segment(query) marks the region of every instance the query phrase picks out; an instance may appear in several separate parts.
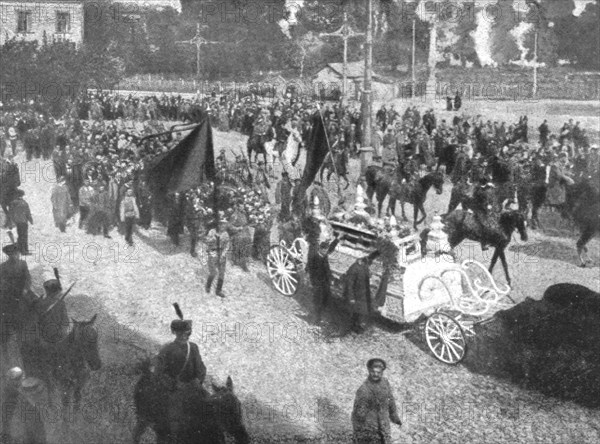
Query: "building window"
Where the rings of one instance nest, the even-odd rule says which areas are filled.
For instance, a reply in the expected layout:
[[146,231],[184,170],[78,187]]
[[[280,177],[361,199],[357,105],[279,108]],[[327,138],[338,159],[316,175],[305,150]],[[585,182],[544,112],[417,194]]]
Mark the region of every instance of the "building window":
[[18,11],[17,29],[17,33],[27,33],[32,31],[31,12],[27,11]]
[[56,15],[56,33],[62,34],[69,33],[70,31],[70,13],[62,12],[57,12]]

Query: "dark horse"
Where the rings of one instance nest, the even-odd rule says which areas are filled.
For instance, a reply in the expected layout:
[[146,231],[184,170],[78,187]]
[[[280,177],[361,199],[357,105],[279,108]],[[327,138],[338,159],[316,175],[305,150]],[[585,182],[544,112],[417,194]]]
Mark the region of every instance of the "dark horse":
[[347,176],[348,172],[347,165],[348,167],[348,154],[347,150],[340,150],[338,151],[334,151],[333,156],[333,161],[331,153],[328,153],[321,167],[319,172],[320,178],[320,182],[323,183],[323,174],[326,169],[328,172],[327,177],[327,181],[329,181],[333,172],[337,173],[338,177],[343,178],[346,183],[345,190],[349,187],[350,183]]
[[259,154],[262,154],[263,156],[264,163],[267,164],[267,154],[265,146],[265,142],[270,142],[275,136],[275,132],[273,127],[271,126],[266,134],[262,135],[254,134],[254,131],[249,137],[247,143],[247,155],[250,162],[252,161],[252,152],[256,153],[255,154],[255,162]]
[[72,327],[66,338],[54,343],[47,341],[42,337],[38,337],[33,341],[22,341],[21,352],[26,373],[36,376],[46,382],[51,394],[54,390],[56,382],[61,392],[63,405],[67,406],[73,398],[76,411],[80,407],[82,390],[89,379],[89,370],[98,371],[102,366],[98,348],[98,333],[94,325],[97,315],[95,315],[88,321],[78,321],[72,320]]
[[593,236],[600,232],[600,194],[588,179],[573,185],[567,185],[566,190],[566,199],[563,213],[569,216],[580,230],[580,237],[576,243],[577,251],[581,267],[585,267],[590,260],[589,257],[584,258],[584,252],[587,257],[588,250],[586,246]]
[[[413,225],[415,229],[421,223],[426,219],[426,214],[424,206],[428,190],[433,186],[439,196],[443,191],[444,178],[442,173],[434,172],[427,175],[415,181],[408,183],[401,183],[396,180],[392,184],[389,191],[389,198],[388,209],[391,210],[391,214],[395,216],[395,210],[396,200],[400,200],[403,220],[407,220],[403,204],[408,203],[412,204],[414,208],[413,215]],[[378,195],[378,205],[380,210],[381,206],[381,202]],[[418,219],[419,211],[423,215],[421,219]]]
[[[177,444],[225,444],[225,432],[234,438],[236,443],[245,444],[250,443],[250,437],[243,423],[241,405],[239,400],[234,393],[232,380],[229,376],[225,387],[217,387],[213,385],[214,394],[210,394],[203,388],[199,388],[188,396],[184,421],[185,429],[178,437]],[[165,444],[171,442],[169,416],[167,399],[170,394],[151,369],[150,359],[140,363],[142,374],[134,389],[134,400],[136,409],[137,421],[133,434],[133,443],[138,444],[147,427],[151,426],[157,435],[157,444]]]
[[[528,241],[525,216],[519,211],[503,211],[500,215],[497,224],[483,228],[475,216],[469,212],[460,210],[456,210],[445,217],[444,221],[445,225],[444,231],[448,234],[448,241],[451,248],[454,248],[464,240],[468,239],[484,243],[493,246],[495,249],[489,269],[491,273],[499,257],[502,263],[508,285],[511,284],[508,268],[505,255],[505,251],[511,240],[512,234],[516,229],[519,233],[522,241]],[[426,248],[427,235],[431,229],[424,229],[421,234],[421,244],[423,253],[426,253]]]

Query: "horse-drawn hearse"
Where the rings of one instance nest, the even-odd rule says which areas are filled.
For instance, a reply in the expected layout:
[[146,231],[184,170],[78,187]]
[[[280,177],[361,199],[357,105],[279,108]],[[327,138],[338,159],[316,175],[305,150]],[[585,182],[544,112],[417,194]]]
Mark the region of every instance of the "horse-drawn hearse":
[[[440,220],[437,215],[429,233],[427,255],[422,255],[420,234],[397,225],[395,219],[391,217],[386,229],[382,220],[371,220],[358,201],[353,212],[344,214],[338,213],[328,219],[322,218],[320,240],[336,237],[340,239],[330,257],[332,296],[343,301],[344,278],[349,268],[357,259],[369,256],[375,257],[370,266],[370,282],[373,312],[377,316],[403,324],[407,323],[421,327],[428,347],[437,359],[448,364],[457,364],[465,357],[467,350],[467,337],[474,335],[474,325],[490,319],[497,311],[510,308],[514,303],[509,295],[510,287],[499,287],[487,269],[478,262],[469,259],[458,264],[450,252],[442,246],[447,245]],[[267,270],[274,287],[281,293],[288,296],[295,294],[302,282],[307,261],[309,244],[303,236],[288,245],[284,240],[272,247],[267,259]]]

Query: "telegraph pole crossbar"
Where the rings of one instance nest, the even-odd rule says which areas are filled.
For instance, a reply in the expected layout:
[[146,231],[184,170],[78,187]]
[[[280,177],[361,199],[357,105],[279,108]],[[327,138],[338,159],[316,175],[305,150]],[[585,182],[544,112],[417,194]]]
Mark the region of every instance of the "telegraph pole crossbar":
[[352,31],[348,22],[347,12],[344,12],[343,19],[343,23],[340,29],[334,32],[330,33],[320,33],[319,36],[322,37],[338,37],[342,38],[344,46],[343,53],[343,68],[342,99],[342,105],[345,105],[347,100],[347,66],[348,62],[347,60],[348,40],[353,37],[365,36],[365,33],[360,33]]

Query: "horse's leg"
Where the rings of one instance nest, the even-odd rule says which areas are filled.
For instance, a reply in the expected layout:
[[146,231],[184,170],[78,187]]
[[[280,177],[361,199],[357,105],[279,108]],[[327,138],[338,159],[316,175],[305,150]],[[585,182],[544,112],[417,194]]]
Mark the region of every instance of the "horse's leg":
[[402,199],[400,199],[401,206],[402,218],[403,221],[408,221],[408,218],[406,217],[404,205],[405,205],[405,201]]
[[499,254],[500,258],[505,274],[506,279],[509,286],[511,285],[511,280],[509,274],[508,267],[504,251],[504,248],[502,248]]
[[495,248],[488,271],[491,273],[499,257],[499,248]]
[[[425,221],[427,216],[427,215],[424,208],[424,204],[420,203],[419,205],[415,204],[414,207],[414,217],[415,225],[417,225]],[[419,220],[417,221],[418,214],[419,210],[423,215],[423,217]]]
[[589,257],[584,260],[583,253],[588,251],[586,245],[593,236],[595,231],[593,228],[587,227],[583,229],[580,237],[576,244],[577,250],[578,255],[580,263],[580,267],[585,267],[586,263],[590,261]]
[[396,199],[390,196],[388,200],[388,205],[387,212],[390,216],[394,216],[395,218]]

